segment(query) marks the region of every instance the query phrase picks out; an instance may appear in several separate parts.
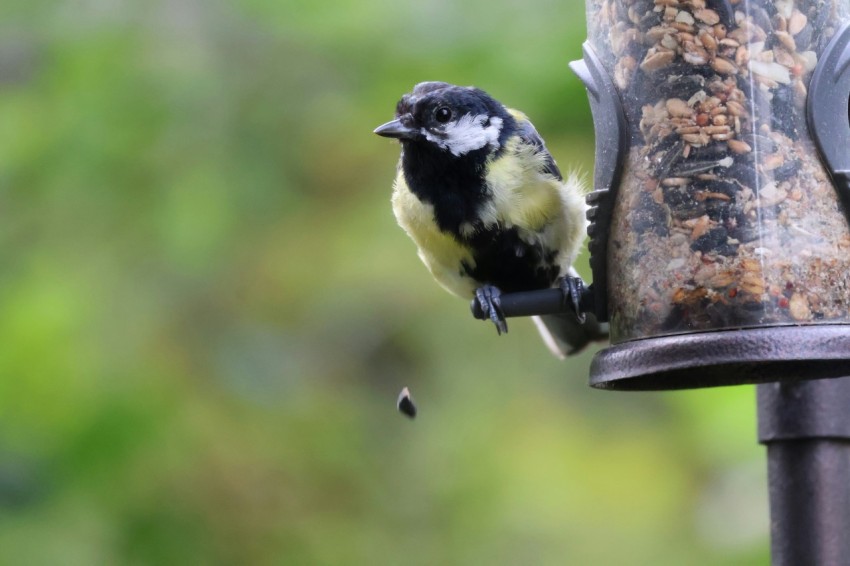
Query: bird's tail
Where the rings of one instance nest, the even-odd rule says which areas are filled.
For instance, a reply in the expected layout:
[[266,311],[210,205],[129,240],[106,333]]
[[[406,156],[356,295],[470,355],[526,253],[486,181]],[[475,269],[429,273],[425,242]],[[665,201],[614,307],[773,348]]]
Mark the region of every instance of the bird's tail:
[[571,313],[536,316],[532,318],[545,343],[552,353],[561,359],[579,352],[588,344],[593,341],[604,340],[608,339],[608,323],[600,323],[592,313],[588,313],[584,322],[579,322],[576,316]]
[[[536,316],[532,318],[545,343],[552,353],[561,359],[579,352],[591,342],[596,341],[607,340],[609,336],[609,324],[599,322],[593,313],[586,313],[584,322],[580,322],[577,316],[573,313],[562,313]],[[570,275],[577,276],[577,272],[570,268]]]

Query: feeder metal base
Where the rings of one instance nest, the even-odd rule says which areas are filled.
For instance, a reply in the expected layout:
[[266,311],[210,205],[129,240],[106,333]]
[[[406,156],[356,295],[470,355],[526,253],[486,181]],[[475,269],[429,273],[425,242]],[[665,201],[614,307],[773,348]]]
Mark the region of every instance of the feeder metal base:
[[771,382],[789,380],[834,378],[850,375],[850,325],[809,325],[715,331],[694,333],[636,340],[611,346],[596,354],[590,367],[590,385],[595,388],[617,390],[670,390]]

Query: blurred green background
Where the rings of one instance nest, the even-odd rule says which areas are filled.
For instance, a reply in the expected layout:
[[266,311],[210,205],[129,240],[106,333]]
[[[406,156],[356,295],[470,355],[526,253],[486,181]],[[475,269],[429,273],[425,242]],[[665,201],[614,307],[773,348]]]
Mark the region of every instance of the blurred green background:
[[[756,438],[752,387],[673,393],[615,393],[590,390],[586,382],[592,351],[563,363],[549,356],[529,321],[511,322],[511,334],[498,338],[490,325],[471,320],[467,305],[435,286],[392,216],[388,199],[399,147],[370,131],[391,117],[397,98],[422,79],[474,84],[531,115],[562,167],[592,171],[592,130],[584,90],[565,65],[579,56],[585,23],[582,3],[543,0],[447,2],[256,0],[85,0],[60,2],[6,0],[0,14],[0,564],[752,564],[768,562],[765,460]],[[413,423],[395,413],[395,397],[409,385],[421,409]]]

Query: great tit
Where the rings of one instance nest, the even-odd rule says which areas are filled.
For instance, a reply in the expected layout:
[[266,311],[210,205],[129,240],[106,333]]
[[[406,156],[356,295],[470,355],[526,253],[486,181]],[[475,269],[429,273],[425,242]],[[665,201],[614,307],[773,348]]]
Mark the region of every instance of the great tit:
[[439,284],[457,296],[477,300],[501,333],[508,329],[500,304],[501,293],[560,287],[575,306],[575,312],[534,318],[548,348],[560,357],[577,352],[591,340],[607,337],[607,325],[601,325],[592,317],[577,316],[581,282],[572,266],[586,233],[584,187],[576,174],[564,178],[537,131],[524,113],[507,108],[479,88],[455,86],[444,82],[422,82],[397,103],[395,119],[374,129],[374,134],[399,140],[402,150],[391,202],[397,221],[417,245],[420,257]]

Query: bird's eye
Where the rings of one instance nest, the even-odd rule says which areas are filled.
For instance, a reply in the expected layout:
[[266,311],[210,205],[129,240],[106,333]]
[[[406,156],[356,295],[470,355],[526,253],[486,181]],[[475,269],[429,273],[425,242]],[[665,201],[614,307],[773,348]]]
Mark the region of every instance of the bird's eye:
[[439,107],[435,112],[435,118],[437,122],[442,123],[447,123],[451,119],[452,115],[452,111],[447,107]]

